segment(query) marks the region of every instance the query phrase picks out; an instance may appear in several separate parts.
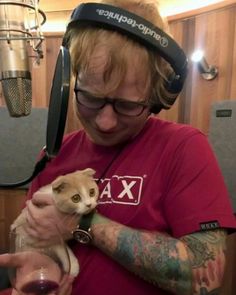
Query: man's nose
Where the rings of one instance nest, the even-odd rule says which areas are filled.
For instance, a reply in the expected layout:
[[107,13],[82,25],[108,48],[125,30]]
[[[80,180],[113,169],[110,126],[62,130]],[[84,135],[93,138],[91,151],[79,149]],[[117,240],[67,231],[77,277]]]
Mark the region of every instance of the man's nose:
[[110,131],[116,127],[117,123],[117,115],[113,108],[113,106],[109,104],[106,104],[98,113],[95,121],[97,125],[101,131]]

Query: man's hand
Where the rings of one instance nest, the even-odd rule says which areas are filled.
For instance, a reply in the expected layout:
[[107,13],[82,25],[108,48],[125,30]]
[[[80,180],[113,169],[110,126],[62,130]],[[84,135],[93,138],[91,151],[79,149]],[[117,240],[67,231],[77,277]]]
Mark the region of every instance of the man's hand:
[[28,234],[32,237],[38,240],[38,246],[45,246],[51,244],[59,243],[61,239],[67,240],[71,238],[71,233],[78,223],[78,216],[72,215],[67,214],[59,211],[56,207],[53,200],[51,194],[45,193],[39,191],[34,194],[32,199],[27,202],[26,211],[26,215],[27,223],[25,229]]
[[[29,251],[25,252],[11,254],[6,254],[0,255],[0,265],[7,268],[12,269],[16,268],[16,278],[10,277],[12,285],[16,290],[12,290],[12,295],[20,294],[17,292],[26,284],[31,281],[38,280],[40,275],[40,279],[44,278],[48,280],[54,281],[59,283],[59,289],[55,294],[62,295],[67,295],[71,294],[72,287],[73,277],[68,275],[62,275],[62,271],[56,262],[48,256],[42,254],[35,251]],[[53,292],[49,294],[53,294]]]

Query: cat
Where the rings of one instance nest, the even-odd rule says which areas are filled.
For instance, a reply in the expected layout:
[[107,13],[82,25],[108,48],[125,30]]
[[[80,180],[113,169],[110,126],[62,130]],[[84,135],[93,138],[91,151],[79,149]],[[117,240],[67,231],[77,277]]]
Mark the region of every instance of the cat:
[[[95,171],[90,168],[82,170],[78,170],[72,173],[57,177],[52,183],[39,189],[40,192],[51,193],[56,207],[62,212],[69,214],[77,214],[79,217],[90,212],[96,208],[99,193],[97,184],[93,177]],[[79,263],[70,248],[66,245],[69,256],[70,266],[69,267],[67,258],[61,248],[60,244],[50,246],[54,255],[59,258],[65,271],[70,268],[70,274],[73,276],[77,276],[79,272]],[[37,242],[25,232],[24,227],[20,226],[26,222],[26,213],[24,208],[11,226],[11,231],[15,230],[20,236],[24,236],[24,240],[26,244],[26,247],[37,247]],[[16,247],[18,242],[16,240]]]

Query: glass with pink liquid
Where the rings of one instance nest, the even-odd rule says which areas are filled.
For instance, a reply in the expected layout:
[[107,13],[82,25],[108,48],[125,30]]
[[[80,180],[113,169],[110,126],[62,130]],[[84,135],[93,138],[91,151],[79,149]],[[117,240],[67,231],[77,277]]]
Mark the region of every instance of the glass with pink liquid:
[[56,294],[58,289],[59,289],[60,283],[64,275],[70,272],[70,261],[67,249],[64,241],[60,238],[60,245],[55,246],[39,247],[29,242],[28,238],[25,238],[24,235],[18,233],[17,229],[10,231],[10,253],[14,254],[15,258],[14,266],[9,268],[9,277],[13,288],[17,290],[18,294],[27,295],[47,295]]

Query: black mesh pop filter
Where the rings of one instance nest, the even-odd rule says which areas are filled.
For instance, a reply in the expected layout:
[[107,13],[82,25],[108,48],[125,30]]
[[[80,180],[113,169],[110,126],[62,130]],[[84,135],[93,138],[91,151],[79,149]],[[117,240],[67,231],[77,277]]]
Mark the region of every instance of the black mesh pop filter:
[[65,127],[68,105],[69,96],[70,88],[70,59],[69,50],[62,46],[61,45],[57,60],[53,79],[52,84],[51,91],[48,114],[47,122],[46,141],[46,145],[44,149],[45,153],[43,157],[36,164],[33,171],[32,175],[28,178],[22,181],[15,183],[8,183],[0,184],[0,188],[12,188],[26,185],[30,182],[44,169],[46,165],[52,158],[56,156],[61,146],[62,141]]
[[49,108],[47,125],[46,146],[46,152],[48,157],[51,158],[56,156],[61,146],[62,141],[65,127],[68,106],[68,102],[70,87],[70,58],[69,51],[65,47],[61,46],[57,61],[52,84]]

